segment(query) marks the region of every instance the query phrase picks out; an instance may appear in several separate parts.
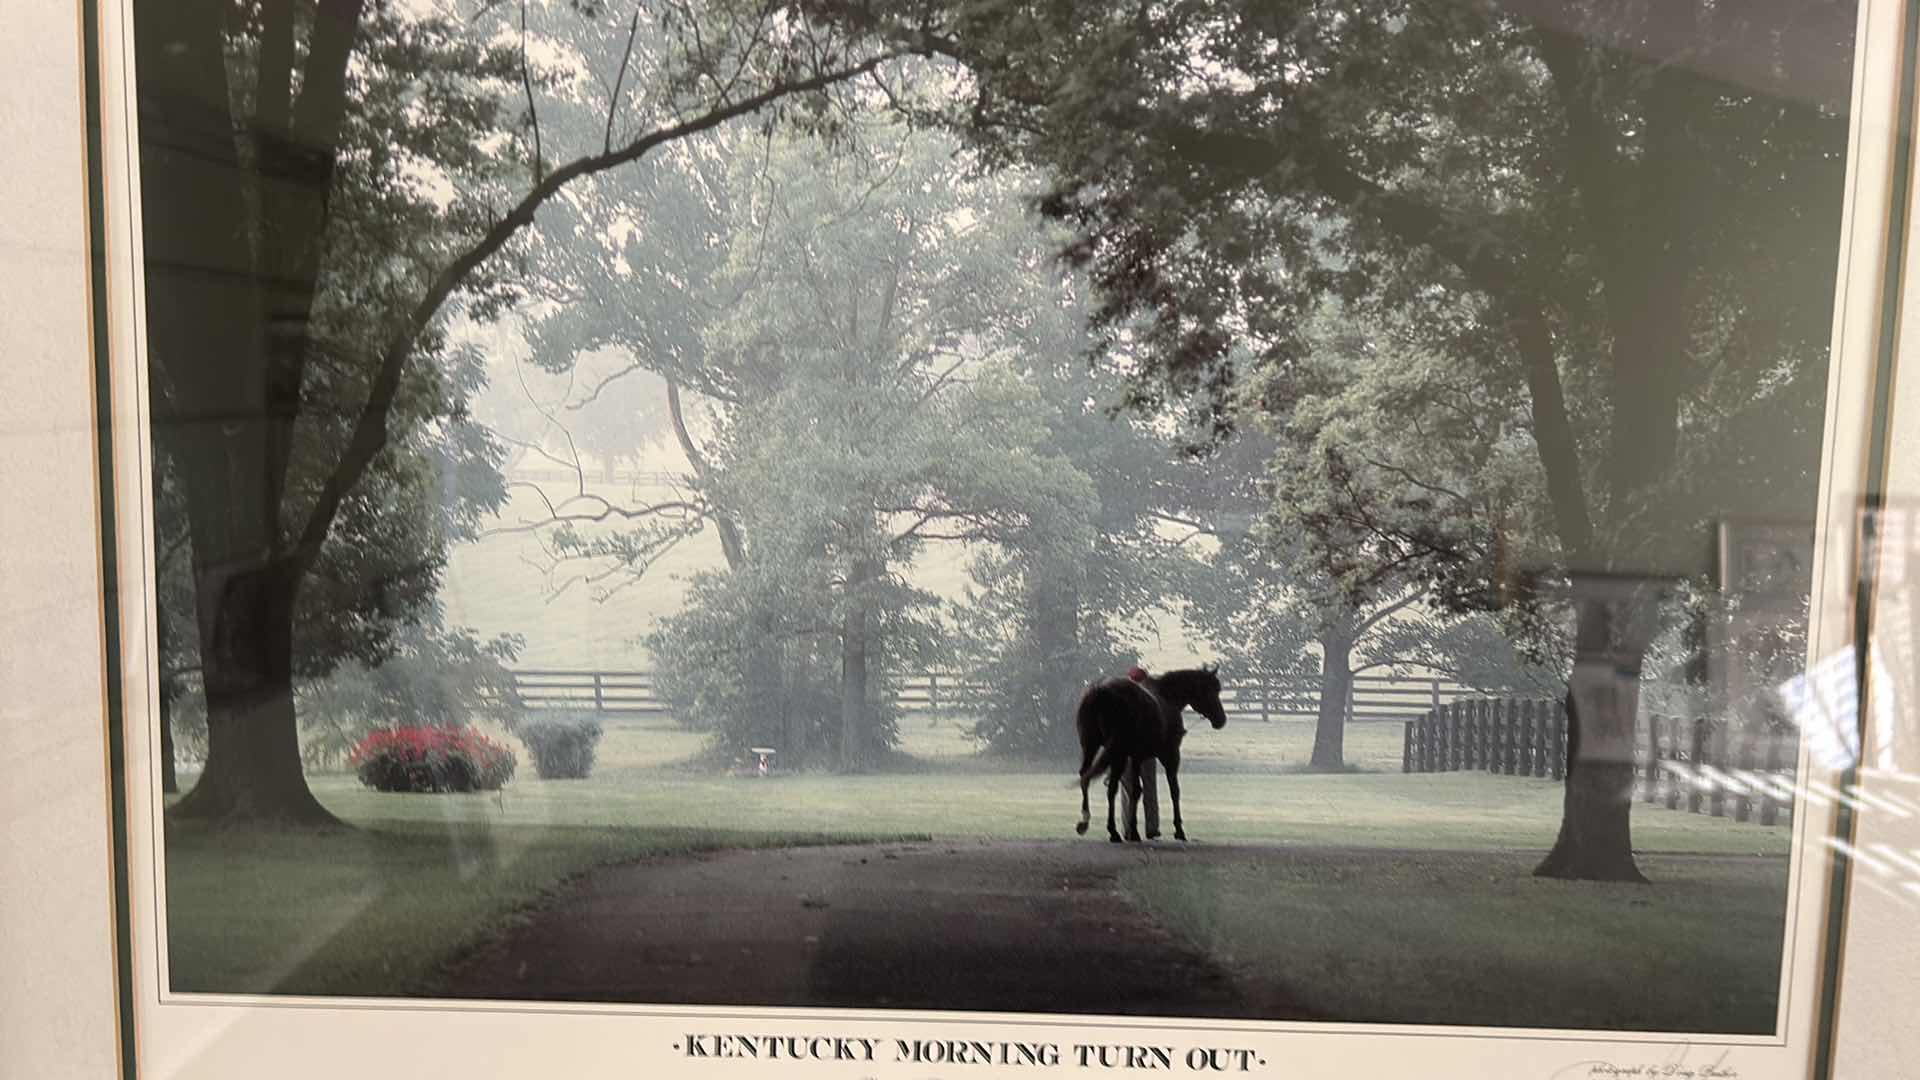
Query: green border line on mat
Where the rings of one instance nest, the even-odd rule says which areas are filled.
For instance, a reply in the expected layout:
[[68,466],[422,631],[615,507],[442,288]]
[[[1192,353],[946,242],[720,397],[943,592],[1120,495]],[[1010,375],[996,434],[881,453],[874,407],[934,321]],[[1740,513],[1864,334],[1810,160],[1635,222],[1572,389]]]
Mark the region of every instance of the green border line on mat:
[[87,189],[90,342],[93,367],[100,566],[103,660],[114,917],[117,1054],[122,1078],[138,1078],[133,990],[126,756],[121,682],[123,671],[119,611],[117,492],[115,481],[108,282],[103,153],[104,104],[102,87],[100,0],[80,0],[84,90],[85,166]]

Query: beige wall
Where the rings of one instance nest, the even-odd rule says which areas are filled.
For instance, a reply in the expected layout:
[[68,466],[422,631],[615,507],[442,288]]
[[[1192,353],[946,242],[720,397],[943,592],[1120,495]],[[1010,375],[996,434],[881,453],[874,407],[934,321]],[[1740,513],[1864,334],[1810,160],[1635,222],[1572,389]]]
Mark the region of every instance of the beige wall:
[[86,280],[87,272],[78,4],[72,0],[25,0],[1,5],[6,33],[0,35],[0,149],[5,161],[0,200],[0,511],[0,750],[8,758],[0,793],[0,1076],[22,1080],[112,1076],[117,1069],[102,699],[102,661]]

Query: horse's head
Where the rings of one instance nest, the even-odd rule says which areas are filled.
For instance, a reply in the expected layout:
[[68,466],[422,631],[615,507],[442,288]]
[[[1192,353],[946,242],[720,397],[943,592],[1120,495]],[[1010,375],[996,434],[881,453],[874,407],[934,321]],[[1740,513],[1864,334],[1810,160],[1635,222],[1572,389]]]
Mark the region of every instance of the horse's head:
[[1198,669],[1190,681],[1190,699],[1188,704],[1208,720],[1213,728],[1217,730],[1226,726],[1226,715],[1220,697],[1222,687],[1217,672],[1217,665],[1209,664]]

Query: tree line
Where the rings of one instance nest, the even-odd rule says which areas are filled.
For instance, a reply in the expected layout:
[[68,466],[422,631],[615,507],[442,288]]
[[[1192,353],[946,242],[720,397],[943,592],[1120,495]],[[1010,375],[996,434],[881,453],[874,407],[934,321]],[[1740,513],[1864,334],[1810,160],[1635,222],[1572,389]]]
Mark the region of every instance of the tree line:
[[[557,371],[610,347],[662,380],[671,430],[690,468],[687,498],[634,507],[588,497],[553,507],[554,550],[636,572],[697,529],[717,532],[726,558],[649,643],[694,709],[865,768],[887,744],[886,673],[953,643],[956,627],[901,571],[929,543],[968,543],[981,592],[956,629],[1000,693],[983,707],[983,735],[1023,749],[1052,746],[1071,690],[1126,658],[1127,628],[1173,598],[1233,664],[1317,664],[1334,683],[1374,664],[1548,665],[1566,682],[1572,736],[1563,829],[1542,874],[1631,879],[1630,748],[1639,674],[1668,648],[1697,674],[1716,607],[1710,527],[1738,516],[1811,514],[1844,161],[1851,12],[1843,5],[1264,3],[1048,4],[1007,0],[482,5],[456,19],[359,0],[198,0],[136,15],[144,199],[148,304],[157,457],[190,567],[172,608],[188,612],[207,724],[207,767],[176,815],[326,822],[300,771],[295,682],[348,656],[377,661],[430,612],[446,549],[503,502],[500,442],[470,419],[477,363],[448,337],[448,319],[526,318],[541,362]],[[1315,760],[1338,760],[1337,725],[1322,724]]]

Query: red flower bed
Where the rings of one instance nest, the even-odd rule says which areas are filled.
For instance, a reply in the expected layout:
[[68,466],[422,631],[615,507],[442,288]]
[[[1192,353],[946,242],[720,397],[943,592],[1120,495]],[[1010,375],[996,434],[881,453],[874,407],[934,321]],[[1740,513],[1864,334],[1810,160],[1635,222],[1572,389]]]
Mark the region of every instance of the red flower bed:
[[509,748],[471,729],[410,727],[372,732],[355,745],[348,760],[363,784],[384,792],[464,792],[500,789],[513,775],[516,762]]

